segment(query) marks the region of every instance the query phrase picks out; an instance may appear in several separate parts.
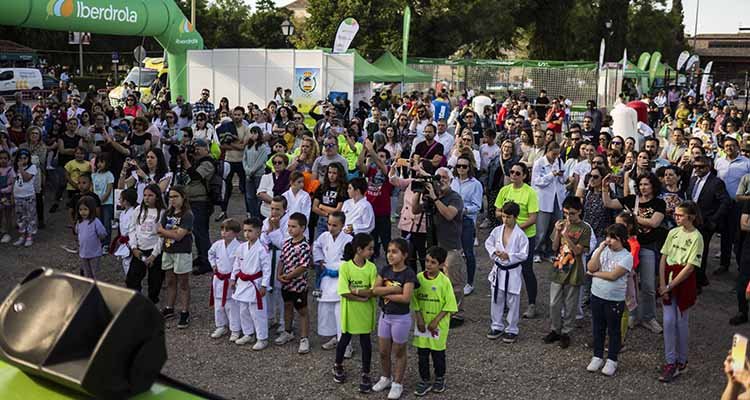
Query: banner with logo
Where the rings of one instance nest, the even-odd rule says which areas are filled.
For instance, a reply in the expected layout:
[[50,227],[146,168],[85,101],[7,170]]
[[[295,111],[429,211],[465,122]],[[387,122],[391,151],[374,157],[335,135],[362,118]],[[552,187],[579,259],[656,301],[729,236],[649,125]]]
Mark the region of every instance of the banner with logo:
[[599,70],[602,70],[604,63],[604,58],[606,46],[605,40],[606,39],[602,38],[600,44],[599,57],[598,62]]
[[676,68],[678,72],[680,71],[690,56],[690,54],[688,51],[684,51],[679,54],[676,66]]
[[700,95],[704,96],[706,93],[709,82],[711,75],[710,75],[713,63],[713,61],[709,61],[703,71],[702,78],[700,88]]
[[350,17],[345,19],[340,24],[335,39],[333,49],[333,53],[345,53],[351,44],[359,29],[359,25],[356,19]]
[[[408,59],[408,52],[409,36],[410,28],[411,12],[409,6],[406,6],[404,10],[403,23],[402,51],[402,63],[405,71]],[[402,75],[404,74],[402,71]]]
[[309,68],[297,67],[295,69],[293,93],[293,100],[299,111],[303,115],[308,114],[317,101],[323,98],[321,83],[320,68]]

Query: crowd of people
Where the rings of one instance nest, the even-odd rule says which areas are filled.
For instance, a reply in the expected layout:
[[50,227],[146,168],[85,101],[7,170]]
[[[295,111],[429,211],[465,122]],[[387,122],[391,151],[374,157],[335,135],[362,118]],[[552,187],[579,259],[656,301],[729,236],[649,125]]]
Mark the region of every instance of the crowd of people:
[[[734,326],[748,322],[747,286],[750,279],[750,260],[742,243],[750,225],[750,123],[719,89],[708,99],[675,91],[619,104],[609,113],[589,100],[586,112],[573,118],[569,100],[541,92],[533,99],[522,92],[501,97],[481,91],[429,91],[398,96],[385,89],[352,110],[346,101],[320,101],[304,115],[296,106],[289,90],[278,89],[268,104],[233,105],[224,97],[214,106],[207,88],[193,104],[178,95],[172,104],[167,94],[143,105],[137,91],[127,92],[124,106],[110,107],[107,98],[90,89],[84,97],[66,85],[30,108],[19,94],[10,106],[0,97],[0,241],[31,247],[38,229],[45,229],[45,214],[66,210],[68,227],[73,233],[64,249],[81,257],[81,274],[95,278],[103,255],[112,254],[122,261],[125,286],[140,291],[147,276],[147,296],[161,307],[165,319],[178,317],[178,329],[190,326],[190,274],[213,273],[210,297],[217,327],[210,335],[261,351],[267,347],[274,327],[276,346],[294,341],[296,328],[300,355],[310,352],[309,300],[317,302],[317,335],[327,339],[321,348],[335,351],[334,381],[345,382],[344,360],[352,357],[352,336],[358,336],[362,358],[360,392],[389,390],[388,399],[402,396],[409,338],[417,349],[420,381],[415,386],[416,395],[445,391],[446,348],[450,328],[463,325],[463,298],[472,294],[477,283],[477,231],[488,231],[484,247],[490,259],[490,326],[486,338],[512,344],[520,337],[519,319],[538,317],[536,276],[543,261],[550,272],[549,332],[542,340],[568,348],[576,321],[591,313],[592,336],[578,339],[590,344],[594,355],[586,370],[614,376],[628,330],[640,326],[664,337],[665,360],[658,379],[668,383],[688,369],[689,310],[708,282],[709,243],[716,232],[722,235],[718,274],[727,273],[734,253],[740,272],[737,281],[737,314],[728,322]],[[381,370],[377,382],[370,380],[371,336],[377,330]],[[244,202],[241,210],[228,209],[236,182]],[[209,233],[211,219],[221,224],[221,237],[212,243]],[[525,287],[527,304],[521,314],[521,293]],[[657,319],[657,303],[664,310],[661,324]],[[166,300],[159,301],[166,281]]]

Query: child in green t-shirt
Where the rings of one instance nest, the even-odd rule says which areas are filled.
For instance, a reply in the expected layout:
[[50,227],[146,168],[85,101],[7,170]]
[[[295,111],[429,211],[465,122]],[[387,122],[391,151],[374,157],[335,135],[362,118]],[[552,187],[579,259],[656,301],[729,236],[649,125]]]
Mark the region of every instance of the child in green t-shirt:
[[374,240],[369,234],[361,233],[355,235],[351,242],[346,245],[343,257],[344,261],[339,268],[338,285],[338,293],[341,297],[340,308],[341,330],[342,334],[337,344],[335,363],[333,367],[334,382],[343,383],[347,380],[343,367],[344,355],[353,335],[358,335],[362,354],[362,370],[361,381],[359,390],[363,393],[368,393],[372,391],[372,383],[369,376],[371,363],[372,347],[370,334],[375,328],[376,305],[372,290],[377,278],[377,267],[369,260],[374,251]]
[[[570,333],[574,328],[574,319],[579,298],[579,288],[583,281],[583,254],[588,253],[591,234],[591,228],[582,221],[582,204],[580,199],[569,195],[563,202],[563,218],[556,223],[552,237],[553,249],[558,252],[558,259],[554,262],[550,280],[550,320],[551,332],[542,340],[546,343],[552,343],[559,340],[559,346],[564,349],[570,345]],[[560,316],[564,305],[564,317]]]
[[[449,314],[458,310],[456,301],[449,278],[440,271],[444,268],[447,255],[447,250],[436,246],[427,249],[425,271],[418,274],[419,287],[415,289],[411,301],[411,308],[414,312],[416,326],[412,343],[417,348],[418,358],[418,367],[421,380],[417,385],[415,395],[422,396],[431,391],[439,393],[445,391],[445,352],[450,322]],[[430,385],[429,360],[432,355],[436,380]]]

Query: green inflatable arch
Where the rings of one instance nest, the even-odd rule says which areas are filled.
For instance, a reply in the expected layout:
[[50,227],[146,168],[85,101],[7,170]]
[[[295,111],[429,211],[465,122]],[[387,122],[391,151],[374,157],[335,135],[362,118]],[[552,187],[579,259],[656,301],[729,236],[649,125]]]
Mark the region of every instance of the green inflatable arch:
[[173,98],[180,94],[187,99],[187,49],[203,49],[203,39],[172,0],[2,0],[0,6],[0,24],[49,30],[89,32],[103,34],[134,36],[152,36],[166,50],[169,69],[169,82]]

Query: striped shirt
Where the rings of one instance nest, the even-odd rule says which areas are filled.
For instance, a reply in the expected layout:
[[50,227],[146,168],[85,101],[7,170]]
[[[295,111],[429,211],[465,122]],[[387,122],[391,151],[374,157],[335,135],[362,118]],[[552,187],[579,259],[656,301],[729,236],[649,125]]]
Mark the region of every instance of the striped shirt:
[[[311,262],[311,257],[312,251],[310,246],[305,239],[295,243],[293,238],[289,238],[283,244],[279,263],[282,267],[282,274],[289,274],[299,267],[308,268]],[[282,283],[282,290],[301,293],[307,290],[307,270],[304,273],[294,278],[288,283]]]

